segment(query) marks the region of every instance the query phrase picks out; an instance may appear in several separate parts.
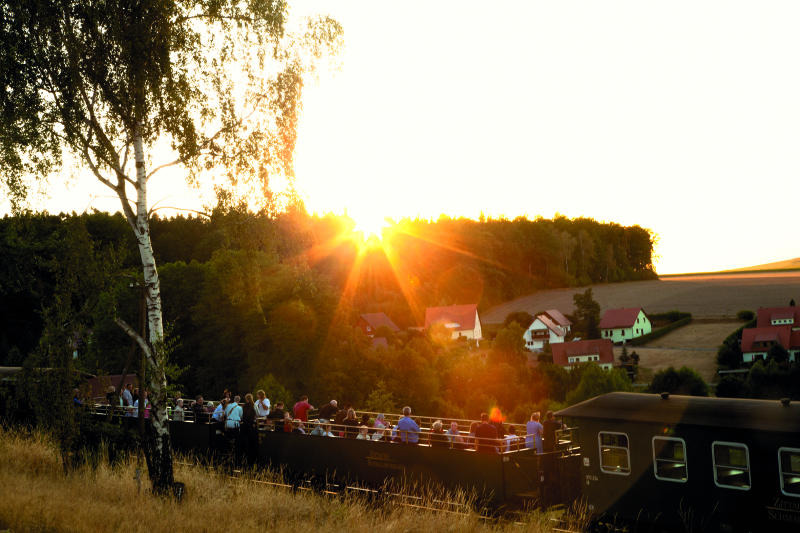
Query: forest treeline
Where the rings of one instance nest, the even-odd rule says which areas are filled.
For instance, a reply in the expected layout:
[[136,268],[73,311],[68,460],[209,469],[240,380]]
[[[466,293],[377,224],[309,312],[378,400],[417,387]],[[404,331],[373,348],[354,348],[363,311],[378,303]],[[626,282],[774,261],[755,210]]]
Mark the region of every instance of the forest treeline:
[[[567,399],[566,377],[543,380],[525,367],[522,346],[510,341],[491,355],[461,343],[441,343],[426,333],[402,332],[391,337],[387,347],[377,348],[354,326],[359,313],[384,311],[402,328],[422,324],[426,306],[477,302],[480,309],[539,289],[654,278],[652,259],[653,235],[643,228],[599,223],[591,219],[479,220],[441,218],[437,221],[404,220],[388,228],[382,242],[365,245],[352,237],[352,220],[336,216],[312,217],[299,208],[271,217],[232,208],[215,210],[209,218],[182,217],[151,219],[152,237],[160,274],[173,382],[183,393],[217,397],[224,386],[248,391],[259,385],[289,396],[303,392],[376,405],[413,401],[422,408],[472,414],[491,400],[508,408],[549,398]],[[141,327],[141,265],[128,225],[120,215],[92,213],[79,215],[27,214],[0,219],[0,314],[0,365],[47,364],[55,351],[77,355],[72,364],[90,373],[136,371],[135,349],[112,319],[117,315],[134,327]]]

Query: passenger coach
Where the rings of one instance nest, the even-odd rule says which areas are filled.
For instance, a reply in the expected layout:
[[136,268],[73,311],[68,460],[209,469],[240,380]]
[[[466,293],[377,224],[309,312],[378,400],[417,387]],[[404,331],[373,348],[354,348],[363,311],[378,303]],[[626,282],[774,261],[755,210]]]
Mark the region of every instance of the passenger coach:
[[800,531],[800,406],[786,400],[778,401],[712,398],[626,393],[610,393],[567,408],[557,413],[576,427],[582,455],[580,478],[585,499],[598,524],[652,523],[671,531]]

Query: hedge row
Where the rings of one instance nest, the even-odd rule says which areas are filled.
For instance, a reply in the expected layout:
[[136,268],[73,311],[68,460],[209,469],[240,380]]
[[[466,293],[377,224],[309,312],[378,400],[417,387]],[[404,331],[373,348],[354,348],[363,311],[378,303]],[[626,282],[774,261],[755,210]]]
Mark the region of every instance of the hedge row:
[[663,327],[653,331],[650,333],[627,341],[627,344],[635,346],[641,345],[655,339],[659,338],[676,329],[688,324],[692,321],[691,313],[689,316],[682,318]]
[[676,310],[661,313],[649,314],[647,315],[651,322],[656,321],[664,321],[672,323],[686,318],[692,318],[692,314],[688,312],[683,312]]

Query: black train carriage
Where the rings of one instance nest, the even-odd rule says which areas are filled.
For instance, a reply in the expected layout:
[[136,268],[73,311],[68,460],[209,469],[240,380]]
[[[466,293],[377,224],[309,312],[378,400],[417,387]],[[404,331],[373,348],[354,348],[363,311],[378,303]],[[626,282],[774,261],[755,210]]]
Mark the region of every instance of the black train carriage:
[[[533,449],[524,449],[498,454],[479,453],[475,451],[434,447],[424,444],[410,444],[305,435],[275,431],[263,431],[260,437],[259,459],[262,465],[286,471],[297,479],[324,480],[342,484],[354,483],[365,487],[380,488],[387,482],[399,485],[441,487],[451,491],[462,490],[475,496],[478,501],[492,508],[517,507],[525,504],[560,503],[574,498],[578,489],[576,478],[571,491],[561,483],[549,490],[542,477],[548,459],[552,461],[555,469],[570,468],[560,454],[537,455]],[[573,463],[571,470],[577,471],[577,464]],[[562,481],[570,476],[558,476]]]
[[562,410],[557,413],[576,426],[582,453],[580,478],[585,499],[598,524],[654,525],[667,531],[800,531],[800,406],[784,401],[729,399],[626,393],[609,393]]

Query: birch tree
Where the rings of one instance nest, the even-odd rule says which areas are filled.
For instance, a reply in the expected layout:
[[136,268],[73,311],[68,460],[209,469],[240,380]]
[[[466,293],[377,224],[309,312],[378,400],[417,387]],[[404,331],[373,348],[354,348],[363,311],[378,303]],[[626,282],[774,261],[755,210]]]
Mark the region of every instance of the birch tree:
[[22,205],[30,176],[53,181],[65,164],[81,163],[92,178],[98,180],[119,198],[121,209],[134,234],[141,259],[147,316],[147,335],[143,337],[118,316],[115,322],[138,343],[148,362],[152,405],[152,429],[145,452],[154,493],[167,494],[173,484],[172,458],[166,413],[164,338],[160,284],[149,231],[148,185],[165,167],[181,166],[189,180],[205,179],[210,173],[227,176],[232,184],[247,182],[266,193],[272,175],[290,176],[304,74],[338,47],[342,28],[330,18],[316,18],[290,32],[286,2],[279,0],[19,0],[0,3],[0,175],[15,207]]

